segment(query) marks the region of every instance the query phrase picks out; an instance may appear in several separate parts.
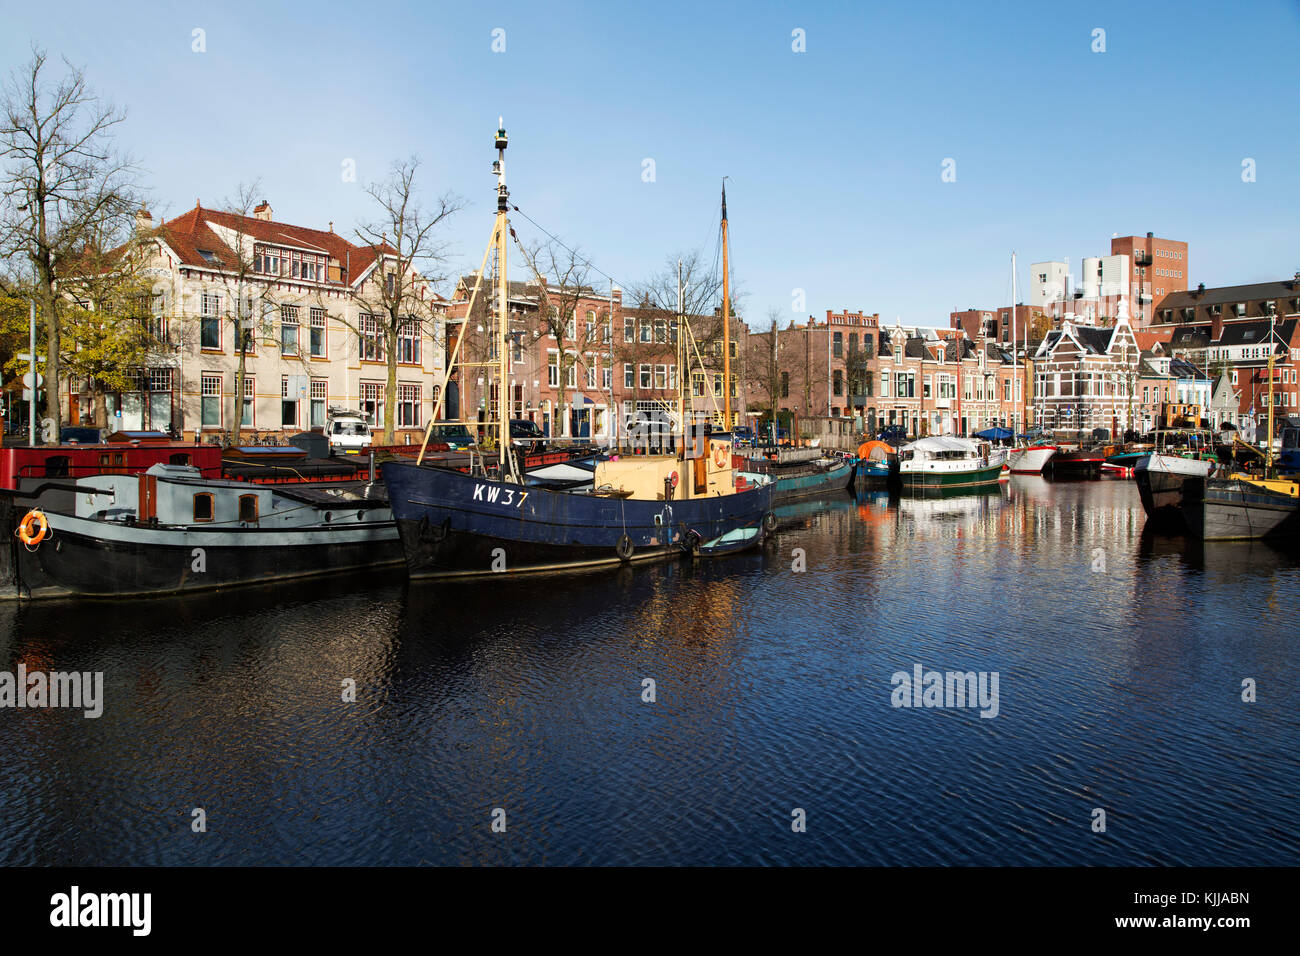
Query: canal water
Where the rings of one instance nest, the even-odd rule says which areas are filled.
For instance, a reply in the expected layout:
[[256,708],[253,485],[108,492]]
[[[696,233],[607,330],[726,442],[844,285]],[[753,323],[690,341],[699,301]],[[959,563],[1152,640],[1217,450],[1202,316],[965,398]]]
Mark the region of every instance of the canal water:
[[[862,495],[783,508],[779,531],[761,554],[572,576],[408,586],[399,574],[163,601],[0,606],[0,670],[103,672],[103,715],[94,720],[72,710],[0,709],[0,864],[1294,864],[1300,861],[1300,675],[1296,663],[1300,557],[1267,544],[1205,545],[1143,534],[1144,517],[1132,481],[1057,483],[1018,476],[994,494],[931,499]],[[903,694],[893,676],[917,669],[985,674],[986,703]]]

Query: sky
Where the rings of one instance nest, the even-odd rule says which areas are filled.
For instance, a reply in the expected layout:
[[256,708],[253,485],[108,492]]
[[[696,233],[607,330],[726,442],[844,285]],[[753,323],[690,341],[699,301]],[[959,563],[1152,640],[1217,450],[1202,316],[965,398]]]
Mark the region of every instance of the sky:
[[[1011,254],[1016,252],[1022,302],[1031,262],[1068,257],[1075,275],[1082,257],[1108,254],[1111,235],[1155,235],[1189,242],[1189,284],[1230,285],[1291,277],[1300,267],[1300,129],[1294,52],[1300,39],[1300,1],[1052,4],[946,3],[586,3],[181,4],[60,2],[56,8],[4,0],[0,10],[0,73],[27,62],[33,44],[84,68],[97,93],[128,111],[117,144],[139,160],[155,218],[232,199],[242,183],[258,181],[278,220],[347,233],[375,213],[362,187],[384,177],[392,161],[418,155],[425,201],[449,191],[468,201],[445,231],[455,271],[477,268],[495,214],[492,136],[501,115],[510,136],[507,164],[513,203],[621,286],[632,287],[684,252],[715,250],[720,186],[726,178],[733,270],[745,318],[760,323],[775,309],[783,322],[852,308],[912,325],[947,326],[951,310],[1003,306],[1011,299]],[[521,240],[542,238],[527,220],[515,218]]]

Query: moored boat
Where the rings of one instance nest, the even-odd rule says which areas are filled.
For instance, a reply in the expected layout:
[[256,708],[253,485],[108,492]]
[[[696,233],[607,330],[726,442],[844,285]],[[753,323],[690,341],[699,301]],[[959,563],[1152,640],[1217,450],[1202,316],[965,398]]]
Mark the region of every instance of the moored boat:
[[1239,540],[1288,537],[1294,540],[1300,533],[1300,477],[1264,478],[1237,473],[1225,479],[1207,479],[1200,497],[1183,500],[1182,511],[1191,535],[1206,541]]
[[[469,474],[425,462],[424,444],[416,461],[393,459],[381,465],[410,577],[419,578],[577,570],[686,555],[726,554],[758,545],[777,522],[772,511],[774,484],[767,476],[738,474],[730,434],[711,435],[701,423],[685,428],[696,416],[685,405],[685,374],[678,376],[675,454],[613,455],[595,461],[591,484],[565,488],[529,485],[511,445],[500,410],[489,409],[483,428],[498,439],[494,462],[478,456]],[[506,268],[511,230],[505,174],[506,132],[502,127],[496,132],[497,213],[484,264],[495,256],[497,302],[508,302]],[[501,381],[512,376],[507,318],[494,310],[490,324]],[[723,341],[729,340],[726,197],[722,196],[722,294]],[[690,367],[688,345],[696,345],[679,303],[677,344],[680,369]],[[724,429],[731,426],[729,358],[724,350]],[[465,336],[458,336],[447,370],[471,367],[460,355]],[[445,380],[424,438],[426,446],[447,389]],[[468,304],[471,315],[485,280],[481,268]]]
[[1055,454],[1058,448],[1054,445],[1045,443],[1035,443],[1010,449],[1007,465],[1010,471],[1015,474],[1041,474],[1044,468]]
[[8,528],[18,524],[19,543],[0,557],[0,577],[7,582],[5,597],[32,597],[74,595],[106,597],[142,596],[248,585],[400,564],[401,550],[383,486],[367,481],[285,484],[263,484],[203,477],[195,467],[159,464],[140,475],[102,475],[50,481],[27,492],[0,492],[0,508]]
[[846,458],[828,455],[817,449],[779,449],[774,457],[755,457],[744,462],[744,472],[767,476],[773,483],[773,500],[779,502],[847,491],[854,468],[852,461]]
[[1053,478],[1095,479],[1100,476],[1109,451],[1103,447],[1087,448],[1089,449],[1062,447],[1055,452],[1050,461]]
[[1149,521],[1167,524],[1178,524],[1184,519],[1183,506],[1185,502],[1199,500],[1204,490],[1206,480],[1216,469],[1213,461],[1152,452],[1146,455],[1134,465],[1134,473],[1143,507]]
[[998,484],[1003,463],[1002,455],[994,455],[988,444],[964,438],[946,436],[923,438],[904,446],[899,453],[899,476],[903,489],[973,489]]

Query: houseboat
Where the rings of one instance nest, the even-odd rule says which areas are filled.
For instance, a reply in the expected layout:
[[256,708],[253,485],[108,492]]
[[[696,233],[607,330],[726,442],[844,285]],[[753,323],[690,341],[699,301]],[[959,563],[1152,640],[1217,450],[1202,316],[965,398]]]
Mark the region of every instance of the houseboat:
[[383,486],[376,482],[266,483],[206,478],[195,466],[156,464],[142,475],[102,474],[66,480],[52,479],[24,492],[0,491],[0,509],[11,528],[17,523],[15,547],[0,550],[0,576],[6,596],[18,598],[75,595],[102,597],[139,596],[250,585],[359,569],[400,565],[403,556]]
[[899,453],[899,477],[904,490],[975,489],[998,485],[1003,463],[1003,455],[994,453],[988,443],[965,438],[946,436],[923,438],[902,447]]
[[743,472],[764,475],[774,483],[773,501],[780,502],[847,491],[854,471],[853,463],[849,458],[828,454],[818,449],[792,448],[778,450],[773,454],[756,456],[742,461]]

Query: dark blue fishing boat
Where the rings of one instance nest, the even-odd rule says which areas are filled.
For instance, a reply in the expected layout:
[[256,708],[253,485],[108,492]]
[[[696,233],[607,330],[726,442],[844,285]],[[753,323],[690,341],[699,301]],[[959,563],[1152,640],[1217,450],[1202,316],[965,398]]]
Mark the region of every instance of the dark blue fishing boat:
[[[581,492],[531,487],[498,478],[475,476],[406,461],[391,461],[380,466],[412,578],[469,576],[505,572],[569,570],[695,554],[719,554],[755,545],[772,526],[772,484],[754,485],[732,493],[683,498],[636,498],[601,482],[613,476],[597,466],[596,490]],[[677,460],[626,461],[642,471]],[[623,462],[600,463],[615,467]]]
[[[757,546],[777,523],[772,511],[773,483],[765,477],[738,473],[730,433],[711,434],[702,423],[686,428],[683,376],[679,377],[674,454],[612,455],[593,461],[589,477],[576,460],[557,470],[521,468],[500,410],[490,409],[482,425],[496,444],[494,460],[471,454],[471,474],[425,462],[425,452],[447,388],[441,388],[418,460],[383,462],[381,469],[411,578],[447,577],[579,569],[688,555],[722,555]],[[506,130],[497,129],[497,215],[484,263],[496,263],[497,302],[509,301],[506,267],[510,236],[508,191],[505,184]],[[507,322],[494,309],[491,324],[498,382],[512,378]],[[468,375],[486,365],[459,359],[463,335],[457,337],[448,365]],[[688,368],[686,348],[691,332],[679,306],[679,368]],[[466,314],[472,314],[485,280],[480,268]],[[726,207],[722,197],[724,268],[725,275]],[[724,337],[727,341],[727,288],[724,281]],[[439,421],[439,428],[465,423]]]

